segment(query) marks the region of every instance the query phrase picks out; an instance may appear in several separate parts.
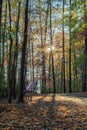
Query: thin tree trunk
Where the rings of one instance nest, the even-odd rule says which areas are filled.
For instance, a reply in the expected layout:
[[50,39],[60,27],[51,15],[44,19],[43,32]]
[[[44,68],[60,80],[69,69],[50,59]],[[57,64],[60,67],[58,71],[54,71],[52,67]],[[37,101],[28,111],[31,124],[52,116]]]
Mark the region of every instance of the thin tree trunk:
[[34,58],[33,54],[34,54],[33,41],[32,44],[32,79],[34,83]]
[[61,92],[62,94],[63,84],[62,80],[63,78],[63,74],[62,76],[63,72],[62,73],[63,69],[63,61],[61,61],[61,69],[60,67],[61,73]]
[[[51,49],[52,62],[52,69],[53,81],[54,93],[56,93],[55,78],[54,65],[54,60],[52,48]],[[51,0],[50,0],[50,35],[51,45],[53,45],[52,30],[52,12],[51,11],[52,11],[51,7],[52,3],[51,5]]]
[[69,93],[73,92],[72,91],[72,87],[71,89],[72,84],[71,77],[71,0],[69,1],[70,3],[70,10],[69,23]]
[[14,53],[13,67],[13,97],[16,98],[15,88],[16,86],[16,77],[17,71],[17,67],[18,53],[18,35],[19,25],[20,11],[20,3],[19,1],[18,10],[18,14],[16,26],[16,43]]
[[0,0],[0,70],[1,68],[1,52],[2,54],[1,47],[1,43],[2,35],[1,31],[2,23],[2,4],[3,0]]
[[23,102],[23,90],[25,82],[24,72],[25,68],[24,70],[25,64],[25,58],[26,52],[27,40],[28,26],[28,6],[29,0],[26,0],[25,14],[25,21],[24,25],[25,23],[24,28],[24,36],[22,49],[21,62],[20,75],[20,80],[19,89],[19,93],[18,102]]
[[63,1],[63,17],[62,30],[62,39],[63,51],[63,83],[64,93],[66,93],[66,89],[65,80],[65,44],[64,31],[64,0]]
[[7,3],[6,1],[5,10],[5,19],[4,24],[3,35],[3,39],[2,44],[3,42],[3,46],[2,49],[3,47],[2,52],[2,68],[1,69],[3,72],[4,74],[4,63],[5,51],[5,47],[6,35],[6,26],[7,14]]
[[9,52],[9,56],[8,69],[8,102],[11,103],[12,101],[11,102],[12,90],[12,86],[11,88],[12,81],[11,83],[12,79],[12,76],[11,78],[12,74],[12,48],[13,40],[11,34],[11,23],[12,25],[11,20],[11,9],[10,0],[8,0],[9,14],[9,19],[10,33],[10,39]]
[[50,92],[50,82],[51,78],[50,75],[51,77],[50,72],[51,67],[50,62],[51,56],[50,58],[51,55],[49,53],[49,78],[48,76],[49,84],[49,94]]
[[[75,93],[76,87],[77,75],[77,69],[75,65],[74,74],[74,91]],[[74,61],[75,63],[73,64],[76,64],[76,55],[74,51]]]

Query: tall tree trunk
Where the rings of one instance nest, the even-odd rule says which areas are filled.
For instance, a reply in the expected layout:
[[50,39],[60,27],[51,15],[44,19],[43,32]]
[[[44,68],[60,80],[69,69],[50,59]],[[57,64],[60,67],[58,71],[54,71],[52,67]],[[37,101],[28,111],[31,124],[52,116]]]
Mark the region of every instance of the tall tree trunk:
[[85,45],[84,50],[85,60],[83,64],[83,82],[82,91],[86,91],[87,87],[86,89],[87,85],[87,34],[85,37]]
[[72,84],[71,77],[71,0],[69,2],[70,6],[70,10],[69,23],[69,93],[73,92],[72,91],[72,87],[71,89]]
[[[49,0],[47,2],[47,5],[46,15],[45,22],[45,35],[44,42],[43,46],[45,47],[47,38],[46,39],[47,35],[46,37],[47,34],[47,30],[48,20],[49,6],[50,4]],[[43,82],[44,86],[46,86],[46,76],[45,67],[46,69],[45,60],[45,53],[43,51],[43,73],[44,77]]]
[[[44,81],[45,71],[45,59],[43,49],[42,52],[42,93],[44,93],[46,89],[45,82],[44,83],[45,79]],[[41,9],[40,8],[42,7],[39,7],[39,14],[40,28],[40,34],[41,38],[40,36],[41,42],[41,48],[44,48],[43,37],[42,23],[41,14]],[[42,0],[39,0],[39,4],[41,1]]]
[[3,0],[0,0],[0,70],[1,68],[1,52],[2,54],[1,49],[1,43],[2,35],[1,31],[2,23],[2,4]]
[[86,91],[87,89],[87,33],[85,36],[85,58],[86,56],[85,61],[85,77],[86,87]]
[[[87,89],[87,7],[85,3],[84,8],[84,16],[85,22],[84,20],[85,24],[85,43],[84,50],[85,60],[83,64],[83,82],[82,91],[86,91]],[[85,2],[86,2],[86,1],[85,0]]]
[[[32,40],[31,31],[32,31],[31,28],[32,30],[31,25],[31,21],[30,23],[31,17],[31,0],[29,0],[29,6],[28,4],[29,8],[28,19],[29,24],[28,27],[28,38],[27,51],[26,56],[27,57],[26,60],[25,72],[26,70],[25,75],[25,81],[27,77],[27,73],[29,70],[29,76],[30,74],[29,78],[30,76],[29,80],[33,79],[31,78],[32,76],[32,71],[31,73],[32,65],[32,52],[29,50],[32,48],[31,45],[32,47],[31,40],[32,42],[31,38]],[[29,67],[28,64],[28,60],[29,62]]]
[[6,1],[5,10],[5,18],[3,31],[3,36],[2,45],[3,43],[2,48],[2,68],[1,69],[4,74],[4,64],[5,52],[5,48],[6,36],[6,26],[7,14],[7,3]]
[[[56,93],[55,78],[55,74],[54,67],[54,62],[53,51],[51,47],[51,51],[52,63],[52,69],[53,81],[54,93]],[[53,41],[52,32],[52,12],[51,11],[52,11],[51,7],[52,5],[51,0],[50,0],[50,34],[51,46],[53,45]]]
[[16,86],[16,81],[17,67],[18,53],[18,37],[19,25],[20,11],[20,2],[19,0],[18,9],[18,13],[16,25],[16,42],[14,52],[13,66],[13,97],[16,98],[15,88]]
[[24,36],[22,49],[21,62],[20,75],[20,80],[19,89],[19,93],[18,102],[23,102],[23,90],[25,82],[24,72],[25,68],[24,70],[25,64],[25,60],[26,50],[27,40],[28,26],[28,6],[29,0],[26,0],[25,14],[25,19],[24,32]]
[[12,86],[11,88],[12,82],[11,83],[12,80],[12,48],[13,40],[11,34],[11,29],[12,31],[11,26],[12,22],[11,21],[11,7],[10,0],[8,0],[9,12],[9,21],[10,35],[10,40],[9,51],[9,55],[8,68],[8,102],[11,103],[12,101],[11,102],[12,90]]
[[65,45],[64,32],[64,0],[63,1],[63,17],[62,30],[62,39],[63,51],[63,83],[64,93],[66,93],[65,78]]

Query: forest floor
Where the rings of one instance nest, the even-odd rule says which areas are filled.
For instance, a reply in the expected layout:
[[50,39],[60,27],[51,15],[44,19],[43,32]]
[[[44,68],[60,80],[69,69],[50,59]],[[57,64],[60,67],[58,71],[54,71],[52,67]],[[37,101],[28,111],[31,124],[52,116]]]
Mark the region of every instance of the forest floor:
[[87,130],[87,93],[78,93],[80,94],[75,93],[73,94],[48,94],[36,96],[33,96],[33,99],[30,103],[30,101],[23,103],[17,104],[14,100],[12,104],[8,104],[6,99],[0,100],[0,130]]

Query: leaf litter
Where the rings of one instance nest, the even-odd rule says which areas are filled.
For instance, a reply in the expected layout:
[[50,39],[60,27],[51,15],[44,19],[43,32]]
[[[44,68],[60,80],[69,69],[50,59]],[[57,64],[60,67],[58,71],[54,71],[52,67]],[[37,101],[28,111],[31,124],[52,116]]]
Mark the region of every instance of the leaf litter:
[[30,101],[22,103],[16,104],[18,103],[14,102],[11,104],[7,104],[7,100],[5,98],[3,103],[3,101],[0,101],[0,130],[87,130],[87,106],[84,102],[84,104],[79,101],[80,99],[76,101],[76,98],[75,101],[73,97],[68,98],[70,97],[65,95],[61,95],[55,94],[57,95],[49,94],[45,95],[33,96],[33,99],[31,103]]

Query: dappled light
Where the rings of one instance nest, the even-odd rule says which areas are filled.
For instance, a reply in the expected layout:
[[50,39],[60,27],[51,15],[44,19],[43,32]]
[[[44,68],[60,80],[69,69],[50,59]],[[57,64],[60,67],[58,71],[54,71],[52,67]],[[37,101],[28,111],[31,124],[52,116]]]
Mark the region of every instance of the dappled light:
[[[46,94],[44,95],[33,96],[33,98],[32,102],[28,101],[27,103],[23,103],[17,104],[14,102],[13,101],[13,105],[9,104],[5,107],[4,101],[1,101],[0,106],[0,118],[1,116],[0,125],[0,129],[3,130],[3,128],[7,130],[11,130],[32,129],[36,130],[49,129],[60,129],[62,130],[66,128],[67,129],[78,129],[76,128],[83,129],[87,129],[87,105],[81,103],[74,100],[73,99],[75,95],[73,95],[69,101],[68,97],[69,98],[68,96],[63,96],[56,94],[55,95],[51,94],[47,95]],[[3,107],[3,111],[2,112],[1,107]],[[72,103],[71,101],[72,98]],[[87,98],[86,101],[87,103]]]
[[0,130],[87,130],[87,0],[0,0]]

